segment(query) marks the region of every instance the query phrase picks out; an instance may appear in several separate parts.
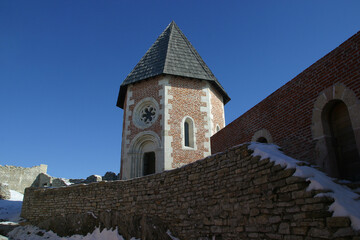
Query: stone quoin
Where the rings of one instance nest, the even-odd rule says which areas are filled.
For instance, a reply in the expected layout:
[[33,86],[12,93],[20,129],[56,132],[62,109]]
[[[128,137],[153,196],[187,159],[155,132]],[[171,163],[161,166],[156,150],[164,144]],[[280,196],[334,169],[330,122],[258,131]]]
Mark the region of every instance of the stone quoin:
[[169,170],[211,155],[210,137],[225,126],[224,106],[230,99],[223,88],[200,56],[175,23],[171,22],[134,68],[121,85],[117,105],[124,110],[121,162],[121,179],[128,179]]

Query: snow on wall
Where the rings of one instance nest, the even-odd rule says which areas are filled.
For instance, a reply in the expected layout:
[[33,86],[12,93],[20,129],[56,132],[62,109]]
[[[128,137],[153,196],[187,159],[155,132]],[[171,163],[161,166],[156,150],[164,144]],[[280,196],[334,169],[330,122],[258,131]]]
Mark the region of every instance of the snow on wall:
[[349,217],[352,223],[352,227],[357,230],[360,230],[360,196],[345,186],[337,184],[329,176],[313,167],[298,165],[301,162],[288,156],[287,156],[280,151],[278,146],[270,144],[252,143],[248,148],[254,151],[253,156],[261,156],[261,159],[266,159],[268,158],[275,163],[287,168],[292,168],[296,169],[294,176],[305,178],[311,182],[307,189],[308,191],[315,190],[328,190],[331,192],[325,193],[320,193],[314,196],[316,197],[329,196],[335,200],[330,206],[329,210],[333,212],[333,216],[345,217]]
[[[144,239],[166,239],[168,230],[178,239],[218,238],[227,239],[271,238],[286,239],[325,238],[354,236],[358,227],[358,216],[354,209],[347,208],[346,202],[356,209],[358,204],[352,199],[357,196],[332,182],[328,177],[310,167],[299,167],[296,160],[286,157],[272,145],[251,144],[234,147],[223,153],[216,154],[174,170],[126,181],[103,182],[52,189],[38,189],[30,188],[26,190],[22,212],[22,216],[33,224],[55,232],[66,232],[76,233],[77,229],[89,229],[96,226],[118,229],[119,233],[127,239],[133,237]],[[60,227],[66,225],[66,230]]]

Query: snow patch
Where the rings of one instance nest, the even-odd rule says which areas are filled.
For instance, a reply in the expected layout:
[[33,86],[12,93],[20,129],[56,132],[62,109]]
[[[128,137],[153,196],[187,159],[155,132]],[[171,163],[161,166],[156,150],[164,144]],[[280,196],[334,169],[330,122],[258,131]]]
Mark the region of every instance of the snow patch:
[[[104,240],[102,239],[111,240],[125,240],[120,234],[119,236],[117,229],[113,230],[109,230],[105,229],[101,232],[99,228],[96,228],[93,232],[88,234],[85,236],[79,235],[75,235],[68,237],[60,237],[52,231],[46,231],[34,226],[29,225],[23,226],[18,227],[13,230],[8,234],[11,239],[18,240],[42,240],[46,239],[59,240]],[[134,238],[131,239],[134,240]]]
[[11,198],[10,197],[9,201],[23,201],[23,199],[24,195],[16,191],[12,190],[10,190]]
[[351,219],[352,227],[356,230],[360,230],[360,201],[355,200],[360,197],[360,196],[345,186],[335,183],[331,177],[313,167],[305,166],[299,166],[300,161],[287,156],[280,151],[278,146],[271,144],[251,143],[248,148],[254,151],[252,155],[261,157],[261,159],[266,159],[268,158],[273,162],[287,168],[292,168],[296,169],[294,176],[296,176],[304,178],[311,182],[307,189],[308,191],[313,190],[328,190],[332,192],[317,194],[315,197],[327,196],[333,198],[334,202],[329,206],[329,211],[333,212],[333,216],[349,217]]
[[169,237],[173,240],[179,240],[179,239],[173,236],[170,230],[166,230],[168,231],[166,232]]
[[95,219],[97,219],[97,217],[94,213],[89,211],[90,212],[86,212],[89,214]]
[[13,190],[10,190],[11,198],[7,200],[0,200],[0,219],[2,220],[6,220],[14,222],[18,222],[20,220],[20,216],[23,198],[23,194],[17,192]]

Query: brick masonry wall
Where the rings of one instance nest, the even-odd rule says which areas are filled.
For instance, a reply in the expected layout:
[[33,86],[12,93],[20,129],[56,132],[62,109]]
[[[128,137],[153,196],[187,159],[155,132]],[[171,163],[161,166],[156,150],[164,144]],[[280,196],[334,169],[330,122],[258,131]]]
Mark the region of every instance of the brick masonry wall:
[[[170,119],[167,121],[170,126],[170,130],[168,133],[173,139],[171,146],[173,150],[172,156],[173,158],[173,168],[186,164],[204,157],[204,152],[210,152],[210,149],[203,144],[206,142],[210,145],[210,138],[205,135],[210,131],[203,126],[208,125],[208,117],[206,112],[199,111],[201,107],[208,107],[200,100],[206,95],[202,90],[205,86],[205,81],[177,77],[173,77],[170,82],[171,88],[168,93],[173,97],[168,102],[173,106],[169,111]],[[196,148],[188,148],[184,149],[184,143],[182,131],[183,131],[182,120],[187,116],[192,118],[194,122],[194,126],[196,130],[195,134],[196,144]]]
[[213,116],[213,120],[212,133],[214,134],[217,132],[216,127],[217,125],[221,129],[225,127],[225,123],[224,108],[223,99],[221,95],[212,87],[210,92],[211,94],[211,108],[212,106],[211,112]]
[[[131,140],[139,133],[145,131],[135,126],[132,120],[134,112],[134,109],[139,102],[143,99],[149,97],[154,98],[159,105],[160,109],[157,110],[161,113],[162,106],[160,103],[162,97],[158,95],[162,87],[158,84],[159,78],[153,78],[151,79],[142,81],[135,84],[131,85],[131,91],[132,95],[130,98],[133,102],[128,109],[131,113],[131,115],[127,115],[124,111],[124,116],[126,115],[128,119],[129,123],[128,129],[126,129],[129,133],[125,138],[129,143],[123,147],[128,148]],[[156,133],[160,138],[162,133],[162,127],[161,125],[162,117],[160,114],[158,118],[150,127],[146,128],[147,131],[152,131]],[[124,110],[127,106],[127,102],[124,103]]]
[[265,159],[260,161],[258,157],[251,156],[252,152],[244,145],[232,148],[223,153],[214,155],[174,170],[126,181],[103,182],[52,189],[42,189],[30,188],[26,189],[21,215],[31,223],[46,229],[50,229],[62,235],[90,232],[95,226],[111,228],[118,227],[118,231],[127,239],[134,237],[145,239],[170,239],[165,231],[170,230],[172,234],[180,239],[272,239],[315,239],[322,238],[359,239],[351,228],[349,218],[333,217],[327,210],[333,199],[326,197],[313,197],[320,191],[306,191],[309,182],[302,178],[292,176],[295,169],[285,169]]
[[[221,128],[224,127],[224,110],[222,98],[211,85],[207,81],[167,75],[162,75],[129,86],[124,104],[124,119],[122,145],[122,163],[121,176],[129,179],[130,161],[134,161],[131,156],[134,151],[131,145],[139,134],[145,132],[151,132],[156,134],[161,143],[157,155],[157,160],[165,163],[158,168],[158,172],[175,168],[210,155],[211,151],[210,146],[210,137],[215,131],[216,124]],[[159,105],[158,112],[159,116],[156,121],[149,127],[143,128],[138,128],[133,121],[137,104],[147,97],[153,98]],[[185,117],[190,117],[194,122],[195,146],[192,148],[184,146],[183,122]]]
[[[358,100],[360,99],[360,31],[324,57],[319,60],[286,84],[273,93],[265,99],[228,125],[220,132],[211,137],[211,143],[212,153],[221,152],[230,147],[245,142],[250,142],[254,133],[264,128],[269,131],[273,139],[274,143],[282,147],[287,154],[298,159],[309,161],[315,164],[316,156],[317,158],[315,149],[316,141],[312,135],[312,120],[314,105],[321,92],[336,84],[342,84],[346,87],[354,92]],[[357,138],[360,139],[360,134]]]

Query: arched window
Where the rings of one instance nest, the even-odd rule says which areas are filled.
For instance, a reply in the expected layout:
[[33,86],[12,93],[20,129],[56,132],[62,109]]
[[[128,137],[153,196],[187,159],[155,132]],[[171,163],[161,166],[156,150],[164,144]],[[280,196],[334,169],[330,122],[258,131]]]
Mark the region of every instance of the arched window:
[[267,139],[264,137],[259,137],[256,141],[256,142],[263,143],[268,143]]
[[183,120],[183,125],[182,129],[183,133],[182,132],[183,140],[183,146],[186,147],[190,148],[194,148],[195,144],[194,124],[193,120],[190,117],[186,117],[184,121]]
[[269,143],[273,143],[273,140],[271,135],[269,131],[268,130],[263,128],[255,132],[251,140],[252,142]]
[[216,127],[216,132],[219,132],[220,130],[220,126],[218,124]]
[[326,105],[323,110],[322,117],[325,133],[328,137],[328,147],[329,155],[333,155],[334,161],[333,169],[337,174],[340,178],[351,180],[360,180],[360,159],[359,154],[356,143],[355,136],[351,122],[347,106],[343,101],[337,100],[333,100]]
[[189,143],[189,123],[185,121],[184,124],[184,137],[185,141],[184,139],[185,143],[184,142],[185,146],[189,147],[190,146]]

